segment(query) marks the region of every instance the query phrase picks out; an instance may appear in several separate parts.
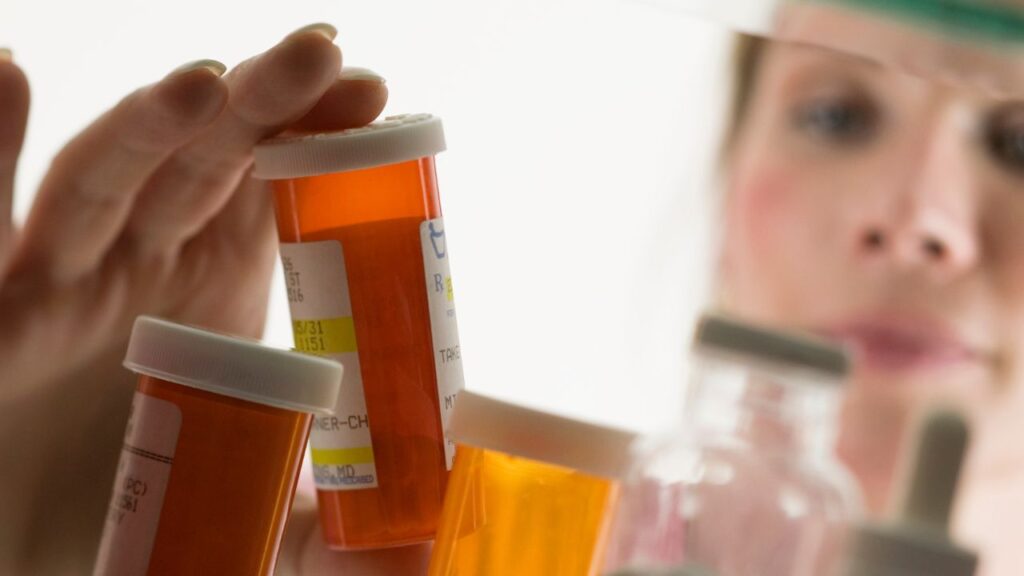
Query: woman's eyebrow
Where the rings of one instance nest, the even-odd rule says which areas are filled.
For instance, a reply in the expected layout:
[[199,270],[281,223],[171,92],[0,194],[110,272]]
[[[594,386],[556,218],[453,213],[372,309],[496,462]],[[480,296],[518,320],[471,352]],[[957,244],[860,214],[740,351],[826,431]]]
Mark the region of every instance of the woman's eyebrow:
[[837,87],[865,89],[884,80],[889,81],[893,75],[878,63],[865,59],[807,47],[787,48],[786,53],[778,55],[775,64],[778,77],[777,88],[783,93],[801,92],[813,87],[818,87],[822,84],[832,84]]
[[791,61],[788,67],[796,74],[803,71],[832,73],[879,74],[888,74],[890,71],[876,61],[862,57],[807,45],[784,46],[781,58]]

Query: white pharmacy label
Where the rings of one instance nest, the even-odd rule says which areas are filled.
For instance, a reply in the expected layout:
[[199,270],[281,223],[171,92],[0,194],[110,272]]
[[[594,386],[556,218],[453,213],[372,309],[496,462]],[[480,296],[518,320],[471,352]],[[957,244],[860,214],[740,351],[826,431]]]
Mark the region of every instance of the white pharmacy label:
[[445,455],[447,468],[451,470],[455,451],[455,444],[448,436],[448,424],[457,394],[465,387],[454,302],[454,296],[443,219],[438,218],[422,222],[420,228],[431,330],[442,428],[445,438]]
[[181,426],[181,413],[179,408],[171,402],[136,392],[132,406],[116,476],[114,488],[93,576],[143,576],[147,573]]
[[353,319],[344,254],[341,243],[334,240],[300,243],[281,243],[281,250],[296,350],[337,360],[344,365],[343,379],[333,416],[314,416],[310,438],[311,456],[316,486],[323,490],[353,490],[378,487],[378,483]]

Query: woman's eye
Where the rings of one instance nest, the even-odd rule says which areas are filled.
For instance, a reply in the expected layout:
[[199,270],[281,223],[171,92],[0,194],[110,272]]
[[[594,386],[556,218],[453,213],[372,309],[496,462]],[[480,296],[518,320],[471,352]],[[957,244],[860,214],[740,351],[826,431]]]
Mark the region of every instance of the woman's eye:
[[809,102],[796,108],[793,118],[794,124],[798,129],[837,144],[857,144],[871,137],[877,128],[878,114],[874,106],[864,101],[848,99],[823,99]]
[[988,121],[985,132],[985,136],[988,152],[999,165],[1011,171],[1024,173],[1024,110],[1020,109],[1004,110],[995,113]]

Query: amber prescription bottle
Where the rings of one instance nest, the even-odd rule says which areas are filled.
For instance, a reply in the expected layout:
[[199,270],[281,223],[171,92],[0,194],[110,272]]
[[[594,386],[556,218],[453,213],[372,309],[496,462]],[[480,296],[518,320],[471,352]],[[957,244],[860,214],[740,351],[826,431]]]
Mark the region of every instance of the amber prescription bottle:
[[296,348],[341,361],[347,367],[335,416],[315,418],[311,434],[311,455],[325,540],[332,548],[353,549],[400,545],[433,539],[455,447],[444,438],[445,423],[463,378],[446,244],[432,156],[446,148],[440,119],[426,114],[394,116],[360,129],[270,140],[255,149],[255,175],[272,181]]
[[633,434],[507,403],[468,391],[461,392],[450,425],[449,435],[459,444],[428,572],[429,576],[509,575],[534,575],[585,576],[596,574],[617,492],[617,478],[626,471]]
[[230,337],[149,317],[136,319],[124,365],[140,375],[132,407],[94,575],[121,576],[207,574],[248,576],[272,574],[298,476],[313,413],[333,409],[340,386],[343,367],[326,359],[264,347],[257,342]]

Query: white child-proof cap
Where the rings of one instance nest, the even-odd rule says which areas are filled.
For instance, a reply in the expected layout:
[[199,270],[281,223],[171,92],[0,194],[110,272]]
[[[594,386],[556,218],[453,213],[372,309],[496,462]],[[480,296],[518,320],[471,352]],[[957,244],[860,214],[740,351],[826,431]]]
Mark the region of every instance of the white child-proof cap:
[[124,364],[130,370],[163,380],[227,396],[294,411],[324,413],[332,413],[338,396],[343,372],[342,364],[322,358],[268,347],[255,341],[229,336],[146,316],[140,316],[135,321]]
[[463,389],[457,396],[449,424],[449,437],[459,443],[551,464],[606,478],[620,478],[628,471],[631,445],[636,436],[632,432],[586,422],[510,403]]
[[272,138],[260,143],[254,150],[254,163],[253,175],[258,178],[271,180],[306,177],[383,166],[435,155],[446,148],[441,119],[432,115],[421,113],[391,116],[363,127],[348,129],[334,132]]

